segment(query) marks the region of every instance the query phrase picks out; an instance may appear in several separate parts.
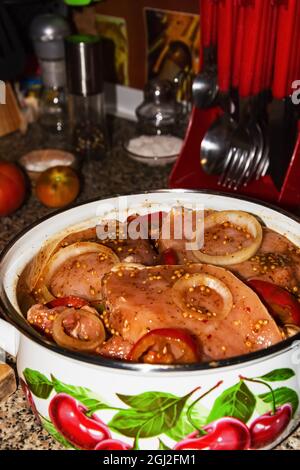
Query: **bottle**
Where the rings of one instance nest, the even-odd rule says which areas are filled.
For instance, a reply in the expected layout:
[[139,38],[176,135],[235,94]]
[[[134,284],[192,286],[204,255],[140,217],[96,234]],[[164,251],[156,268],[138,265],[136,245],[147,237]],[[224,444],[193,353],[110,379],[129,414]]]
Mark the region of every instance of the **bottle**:
[[138,120],[138,130],[140,134],[153,135],[176,135],[178,132],[178,125],[180,118],[182,109],[181,105],[176,100],[176,89],[174,83],[167,80],[154,79],[147,83],[144,89],[144,100],[136,109],[136,113]]
[[104,110],[104,102],[102,64],[102,52],[101,41],[99,37],[91,35],[71,35],[65,39],[66,49],[66,61],[69,117],[73,138],[73,149],[78,157],[84,161],[86,159],[101,159],[105,154],[108,147],[106,126]]
[[30,28],[30,34],[41,69],[43,88],[42,86],[40,101],[40,124],[49,130],[60,133],[65,130],[67,117],[65,88],[66,84],[64,38],[70,34],[70,29],[68,24],[63,17],[53,14],[43,14],[34,18]]

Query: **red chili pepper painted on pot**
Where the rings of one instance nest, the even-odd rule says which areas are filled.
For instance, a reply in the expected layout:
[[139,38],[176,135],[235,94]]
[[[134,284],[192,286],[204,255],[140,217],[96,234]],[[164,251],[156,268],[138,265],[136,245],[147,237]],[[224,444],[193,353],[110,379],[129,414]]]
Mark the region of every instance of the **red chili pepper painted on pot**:
[[93,450],[98,443],[111,437],[110,433],[106,425],[98,419],[86,416],[86,410],[82,405],[78,405],[75,399],[64,393],[58,393],[51,401],[49,407],[49,416],[56,429],[71,443],[80,449]]
[[252,422],[250,426],[251,444],[251,448],[258,449],[266,446],[270,444],[275,441],[283,432],[287,427],[291,419],[292,415],[292,408],[290,404],[285,404],[282,406],[277,408],[275,413],[272,411],[264,414],[257,418]]
[[284,324],[292,324],[300,326],[300,305],[295,296],[291,294],[284,289],[266,281],[258,280],[253,279],[249,281],[249,284],[257,293],[267,305],[273,317]]
[[197,431],[184,440],[177,444],[174,448],[176,450],[244,450],[250,448],[250,433],[248,427],[241,421],[235,418],[229,417],[225,417],[211,423],[202,429],[207,433],[201,436],[200,437]]
[[96,445],[94,450],[130,450],[131,448],[129,445],[121,441],[114,439],[106,439]]

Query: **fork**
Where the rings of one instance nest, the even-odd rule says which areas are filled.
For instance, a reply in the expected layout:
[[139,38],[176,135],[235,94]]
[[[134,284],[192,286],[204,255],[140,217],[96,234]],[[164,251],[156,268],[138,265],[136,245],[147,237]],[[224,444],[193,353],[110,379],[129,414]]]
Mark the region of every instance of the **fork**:
[[224,170],[219,180],[219,184],[230,189],[236,189],[243,184],[247,185],[257,172],[266,172],[268,168],[269,154],[268,146],[263,133],[260,114],[256,111],[261,108],[261,94],[265,78],[263,74],[266,52],[266,45],[270,29],[272,17],[272,9],[271,2],[260,2],[256,1],[253,6],[247,10],[243,43],[243,55],[240,68],[239,75],[238,87],[241,98],[240,100],[241,104],[239,123],[232,137],[231,149],[229,151],[225,161]]

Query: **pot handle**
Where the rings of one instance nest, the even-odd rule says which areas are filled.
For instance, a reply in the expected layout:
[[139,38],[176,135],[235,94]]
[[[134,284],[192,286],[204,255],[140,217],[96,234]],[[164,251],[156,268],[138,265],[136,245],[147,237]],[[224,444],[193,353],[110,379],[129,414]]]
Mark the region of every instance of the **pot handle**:
[[16,356],[18,352],[20,339],[20,334],[18,330],[12,325],[5,321],[1,319],[0,320],[0,348],[1,348],[6,352],[15,357],[17,357]]

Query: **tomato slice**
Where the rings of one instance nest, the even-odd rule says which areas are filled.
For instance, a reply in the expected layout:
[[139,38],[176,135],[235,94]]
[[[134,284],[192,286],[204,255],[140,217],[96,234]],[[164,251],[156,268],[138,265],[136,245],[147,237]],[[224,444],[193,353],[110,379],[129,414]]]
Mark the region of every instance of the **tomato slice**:
[[178,260],[177,253],[171,248],[167,249],[161,254],[161,264],[166,265],[176,265],[178,264]]
[[138,340],[136,344],[133,347],[129,355],[130,361],[139,362],[154,364],[183,364],[201,362],[201,356],[198,346],[189,333],[182,329],[177,329],[167,328],[165,329],[157,329],[151,331]]
[[294,296],[284,289],[266,281],[258,280],[250,280],[248,283],[253,289],[263,300],[269,309],[271,315],[282,324],[292,324],[300,326],[300,305],[298,301]]
[[48,308],[53,308],[63,306],[75,308],[81,308],[84,306],[89,305],[88,301],[79,297],[73,296],[65,296],[67,297],[57,298],[51,301],[46,304]]

